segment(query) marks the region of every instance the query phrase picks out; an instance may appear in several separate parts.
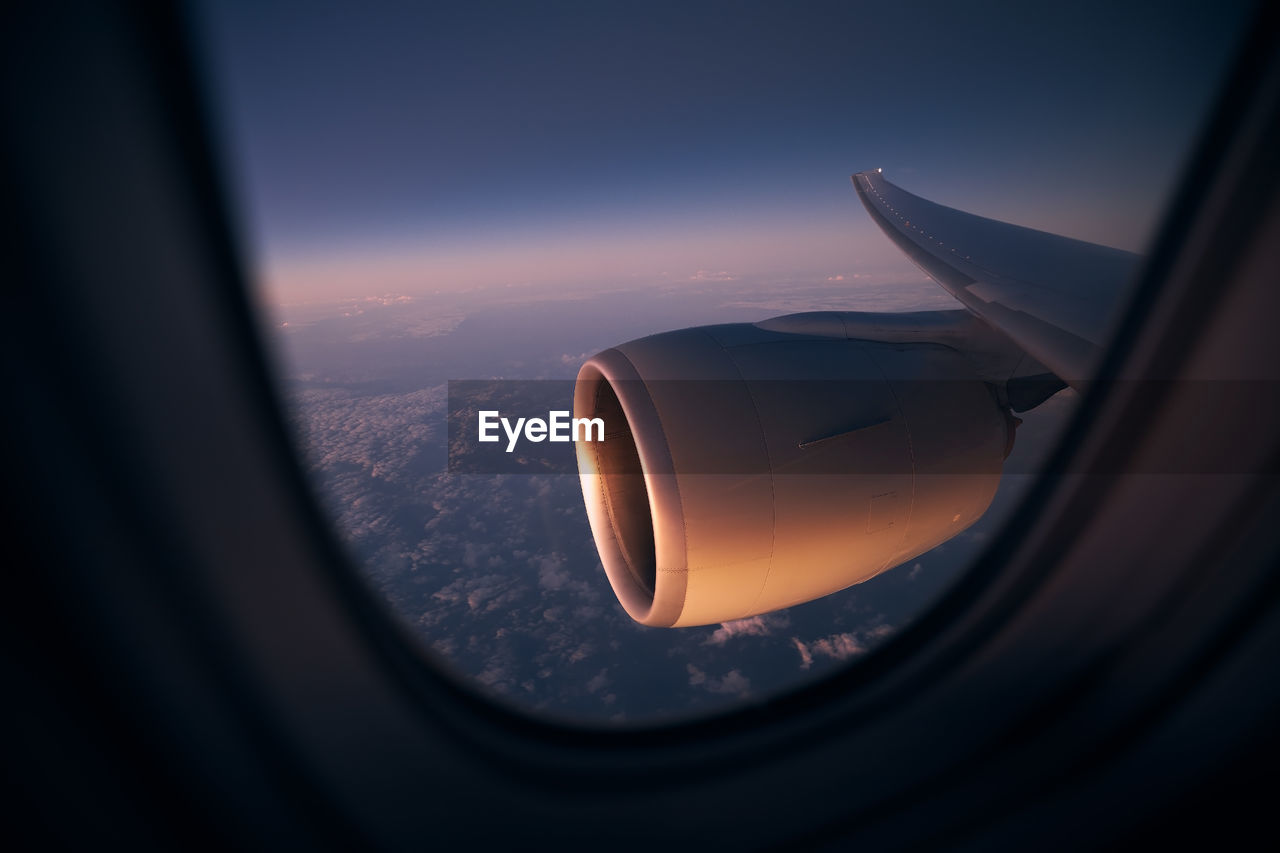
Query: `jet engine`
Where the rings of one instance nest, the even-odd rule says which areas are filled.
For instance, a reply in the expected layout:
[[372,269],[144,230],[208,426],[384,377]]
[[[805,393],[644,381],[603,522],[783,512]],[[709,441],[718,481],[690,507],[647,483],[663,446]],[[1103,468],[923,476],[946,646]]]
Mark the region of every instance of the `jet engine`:
[[805,602],[867,580],[954,537],[983,515],[995,492],[1016,424],[996,385],[982,377],[972,357],[952,346],[920,339],[922,334],[878,336],[881,340],[850,338],[858,330],[836,313],[686,329],[631,341],[595,355],[579,369],[573,416],[604,419],[604,441],[579,441],[575,449],[592,534],[612,588],[631,618],[650,626],[693,626],[737,619]]

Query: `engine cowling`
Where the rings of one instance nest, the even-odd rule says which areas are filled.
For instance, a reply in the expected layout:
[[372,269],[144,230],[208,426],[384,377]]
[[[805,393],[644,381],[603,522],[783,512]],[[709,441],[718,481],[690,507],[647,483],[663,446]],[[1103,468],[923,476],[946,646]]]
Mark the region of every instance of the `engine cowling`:
[[605,441],[579,441],[575,450],[592,533],[612,588],[631,618],[650,626],[690,626],[728,621],[805,602],[870,579],[953,537],[978,519],[991,503],[1012,438],[1013,420],[963,354],[942,344],[853,340],[832,334],[773,331],[767,325],[735,324],[679,330],[637,340],[600,352],[581,367],[575,393],[574,416],[605,420]]

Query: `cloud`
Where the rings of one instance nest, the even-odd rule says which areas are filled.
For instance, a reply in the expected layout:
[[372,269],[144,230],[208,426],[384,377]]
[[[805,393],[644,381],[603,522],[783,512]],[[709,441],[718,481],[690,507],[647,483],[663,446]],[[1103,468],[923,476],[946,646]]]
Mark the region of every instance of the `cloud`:
[[790,623],[789,617],[784,613],[769,613],[723,623],[704,641],[704,645],[723,646],[732,638],[743,636],[768,636],[775,630],[786,628]]
[[390,293],[379,296],[370,296],[364,297],[364,302],[376,303],[383,306],[398,304],[405,304],[415,301],[415,297],[403,294],[393,294]]
[[923,569],[923,563],[917,562],[912,565],[907,575],[908,581],[915,581],[922,571]]
[[710,679],[707,684],[707,689],[712,692],[718,693],[742,695],[748,692],[750,688],[750,679],[742,675],[738,669],[732,669],[721,679]]
[[687,664],[690,686],[699,687],[711,693],[743,696],[749,692],[751,683],[749,678],[745,676],[737,669],[731,669],[722,677],[710,676],[698,667],[692,664]]
[[593,694],[598,692],[609,684],[609,679],[607,673],[607,667],[599,671],[596,675],[586,681],[585,685],[585,690],[589,693]]
[[728,282],[735,281],[736,277],[728,271],[710,271],[700,269],[688,278],[691,281],[715,281]]
[[431,595],[433,599],[446,605],[455,605],[465,602],[469,611],[476,612],[488,612],[510,603],[520,597],[525,591],[509,577],[495,574],[473,577],[460,577]]
[[800,669],[807,670],[811,667],[816,657],[823,657],[838,661],[843,661],[866,652],[869,647],[860,642],[855,632],[847,632],[832,635],[806,643],[793,636],[792,641],[801,658]]
[[919,273],[903,272],[847,273],[841,281],[838,275],[796,279],[771,287],[750,291],[745,288],[732,289],[727,294],[726,308],[746,308],[785,313],[828,310],[845,311],[853,301],[862,312],[894,312],[956,308],[958,304],[953,297]]
[[867,648],[859,642],[855,634],[851,633],[840,633],[815,641],[812,646],[814,652],[839,660],[843,660],[865,652]]
[[813,662],[813,656],[808,646],[796,637],[791,637],[792,641],[801,656],[801,669],[808,670],[811,666]]
[[566,567],[563,559],[557,555],[553,555],[542,558],[539,562],[539,585],[545,589],[552,590],[562,589],[573,577]]
[[278,327],[311,334],[322,328],[322,334],[335,335],[347,344],[435,337],[453,332],[466,318],[456,307],[446,308],[438,304],[423,304],[421,298],[402,294],[385,294],[380,296],[350,298],[327,303],[280,306],[286,315]]
[[505,693],[509,691],[511,684],[511,673],[505,663],[494,659],[480,672],[475,676],[476,680],[487,687],[500,693]]
[[465,544],[462,558],[462,564],[470,568],[476,568],[478,564],[479,558],[484,552],[488,550],[488,546],[479,546],[474,543],[469,542]]
[[869,629],[865,633],[866,637],[871,640],[876,641],[882,640],[891,634],[895,630],[892,625],[882,624]]

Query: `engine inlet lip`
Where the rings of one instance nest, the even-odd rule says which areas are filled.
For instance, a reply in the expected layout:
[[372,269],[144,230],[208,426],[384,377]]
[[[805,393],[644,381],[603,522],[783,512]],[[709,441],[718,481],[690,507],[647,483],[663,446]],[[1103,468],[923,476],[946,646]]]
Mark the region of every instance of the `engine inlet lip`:
[[[677,481],[667,441],[655,404],[633,363],[620,351],[611,348],[592,357],[580,369],[574,395],[574,417],[591,417],[596,410],[602,383],[607,384],[621,406],[643,475],[649,514],[648,534],[653,536],[653,562],[651,572],[638,570],[627,561],[627,552],[636,552],[619,541],[620,532],[609,514],[608,480],[599,472],[599,448],[580,440],[575,446],[582,490],[593,535],[604,569],[617,598],[632,619],[648,626],[667,627],[675,624],[684,608],[687,585],[687,562],[684,524]],[[646,576],[652,576],[652,588],[643,582]],[[606,423],[606,433],[613,429]]]

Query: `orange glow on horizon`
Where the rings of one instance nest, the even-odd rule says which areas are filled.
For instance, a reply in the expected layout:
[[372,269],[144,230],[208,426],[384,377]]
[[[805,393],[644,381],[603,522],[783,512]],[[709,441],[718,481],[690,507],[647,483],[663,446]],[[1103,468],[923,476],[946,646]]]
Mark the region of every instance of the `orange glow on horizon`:
[[698,281],[730,281],[740,276],[801,270],[847,269],[868,263],[901,262],[871,230],[842,221],[833,223],[796,223],[785,229],[758,225],[747,228],[723,226],[698,230],[625,233],[620,230],[591,234],[560,233],[540,239],[522,235],[510,240],[445,248],[403,242],[322,249],[311,253],[269,257],[260,267],[260,283],[267,300],[278,303],[313,302],[391,292],[417,294],[436,292],[461,292],[481,287],[539,284],[577,284],[638,278]]

